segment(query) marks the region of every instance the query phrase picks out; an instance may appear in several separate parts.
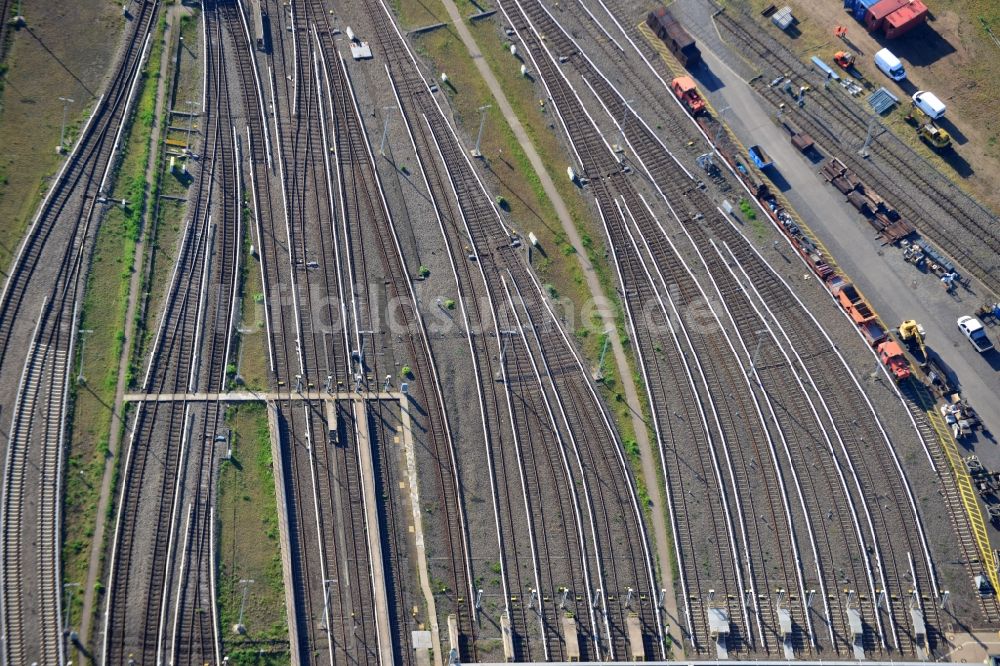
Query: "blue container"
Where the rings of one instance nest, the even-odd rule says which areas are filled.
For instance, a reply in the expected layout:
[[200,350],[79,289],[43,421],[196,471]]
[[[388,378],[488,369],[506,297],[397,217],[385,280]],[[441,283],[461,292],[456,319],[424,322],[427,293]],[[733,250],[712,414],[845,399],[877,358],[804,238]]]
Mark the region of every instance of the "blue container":
[[863,21],[869,9],[881,0],[845,0],[845,8],[850,10],[854,18],[858,21]]

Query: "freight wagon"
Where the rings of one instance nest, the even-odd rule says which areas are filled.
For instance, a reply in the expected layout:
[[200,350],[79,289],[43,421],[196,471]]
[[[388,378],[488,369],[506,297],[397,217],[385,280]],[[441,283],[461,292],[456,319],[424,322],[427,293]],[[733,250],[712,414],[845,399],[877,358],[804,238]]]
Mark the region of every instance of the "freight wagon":
[[756,167],[762,170],[771,167],[773,163],[772,159],[760,145],[753,145],[749,147],[748,152],[749,157]]
[[266,13],[264,12],[261,4],[262,0],[250,0],[250,6],[252,25],[256,48],[265,53],[270,52],[271,45],[269,31],[269,19]]
[[680,62],[684,66],[689,69],[701,63],[701,54],[693,38],[668,11],[664,6],[650,12],[647,18],[647,25],[666,45],[671,52]]

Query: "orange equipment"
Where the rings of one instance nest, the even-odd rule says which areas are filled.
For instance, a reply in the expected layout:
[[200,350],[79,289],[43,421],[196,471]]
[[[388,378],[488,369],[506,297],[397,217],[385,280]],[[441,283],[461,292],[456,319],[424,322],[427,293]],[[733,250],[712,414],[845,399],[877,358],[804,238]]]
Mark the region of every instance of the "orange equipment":
[[845,70],[851,69],[855,63],[855,55],[848,51],[839,51],[834,54],[834,60],[838,66]]
[[673,79],[671,87],[675,95],[685,106],[694,117],[705,110],[705,101],[700,97],[693,79],[687,76],[682,76]]
[[911,370],[900,346],[895,340],[888,340],[879,344],[877,350],[881,361],[889,370],[893,375],[897,382],[901,382],[907,379],[911,376]]

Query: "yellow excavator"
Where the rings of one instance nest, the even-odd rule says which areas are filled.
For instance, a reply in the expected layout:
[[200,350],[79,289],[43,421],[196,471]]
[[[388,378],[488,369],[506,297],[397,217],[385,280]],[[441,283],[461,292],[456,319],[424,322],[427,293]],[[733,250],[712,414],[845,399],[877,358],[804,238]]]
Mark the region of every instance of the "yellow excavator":
[[939,357],[928,349],[925,344],[926,334],[925,329],[916,320],[905,320],[898,328],[899,339],[906,344],[909,352],[919,366],[924,384],[936,395],[946,399],[957,393],[957,389],[953,384],[948,371]]
[[919,137],[933,149],[939,151],[945,151],[951,147],[951,138],[949,133],[938,125],[914,103],[911,107],[909,112],[906,118],[909,123],[915,127]]
[[907,344],[911,352],[921,366],[925,365],[927,361],[927,351],[924,341],[926,333],[923,327],[914,320],[905,320],[899,327],[899,336],[902,341]]

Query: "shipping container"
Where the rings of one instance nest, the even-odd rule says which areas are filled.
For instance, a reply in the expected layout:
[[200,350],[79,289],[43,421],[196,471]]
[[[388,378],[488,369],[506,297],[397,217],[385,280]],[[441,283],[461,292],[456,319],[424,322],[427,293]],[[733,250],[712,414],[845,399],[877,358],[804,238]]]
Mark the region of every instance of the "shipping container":
[[913,0],[886,17],[883,24],[885,36],[890,39],[897,38],[927,21],[928,9],[924,3],[919,0]]
[[773,24],[782,30],[786,30],[797,21],[796,20],[792,13],[792,10],[790,6],[786,6],[772,14],[771,20]]
[[864,23],[869,32],[873,32],[881,28],[885,17],[907,4],[910,0],[880,0],[868,10],[864,18]]
[[256,48],[261,51],[267,53],[271,51],[270,27],[268,15],[263,10],[261,4],[261,0],[251,0],[250,6],[252,15],[252,22]]

